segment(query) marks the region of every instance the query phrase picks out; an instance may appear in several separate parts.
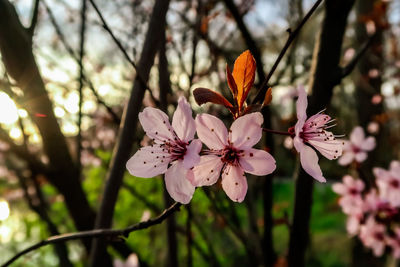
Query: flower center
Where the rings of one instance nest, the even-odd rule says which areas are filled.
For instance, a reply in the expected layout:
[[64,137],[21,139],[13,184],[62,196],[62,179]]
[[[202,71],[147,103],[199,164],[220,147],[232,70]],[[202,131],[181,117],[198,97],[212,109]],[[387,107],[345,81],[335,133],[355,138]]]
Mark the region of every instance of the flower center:
[[349,194],[352,195],[358,195],[359,194],[358,190],[354,188],[350,188],[349,190]]
[[390,182],[390,185],[394,188],[399,188],[400,186],[400,184],[398,180],[394,179],[393,178]]
[[236,148],[229,146],[227,146],[223,149],[222,154],[221,160],[223,163],[227,163],[235,166],[239,164],[239,159],[242,155],[243,151],[241,150],[237,150]]
[[183,141],[179,139],[177,139],[171,142],[169,141],[164,142],[164,144],[161,144],[160,147],[161,147],[167,151],[171,156],[172,161],[173,160],[176,160],[183,159],[186,153],[188,143]]

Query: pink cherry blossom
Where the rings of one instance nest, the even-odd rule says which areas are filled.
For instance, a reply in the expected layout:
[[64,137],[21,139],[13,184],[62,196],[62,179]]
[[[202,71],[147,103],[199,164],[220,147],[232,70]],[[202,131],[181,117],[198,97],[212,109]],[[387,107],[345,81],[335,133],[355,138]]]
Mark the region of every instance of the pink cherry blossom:
[[400,228],[398,227],[397,226],[394,230],[394,236],[392,237],[388,237],[386,243],[390,246],[392,250],[392,254],[394,258],[399,259],[400,259]]
[[362,216],[356,215],[352,215],[348,217],[346,223],[346,229],[349,235],[354,236],[358,234],[360,230]]
[[172,127],[169,122],[168,117],[165,113],[158,109],[147,107],[139,114],[139,119],[142,126],[148,137],[155,143],[150,146],[143,147],[136,152],[134,156],[130,158],[126,165],[129,172],[133,175],[138,177],[149,178],[165,173],[165,181],[167,190],[171,197],[176,201],[186,204],[190,202],[195,189],[189,180],[193,175],[192,167],[199,162],[200,158],[199,154],[202,145],[200,140],[197,139],[193,140],[196,130],[195,122],[192,116],[192,111],[190,106],[184,97],[179,97],[178,106],[173,116],[172,123]]
[[376,178],[376,182],[378,186],[381,197],[387,199],[390,204],[394,207],[400,207],[400,161],[392,161],[389,170],[382,169],[377,167],[372,169]]
[[250,173],[256,175],[266,175],[272,173],[276,167],[274,158],[267,151],[251,148],[261,140],[263,118],[261,113],[257,112],[242,116],[235,120],[231,126],[229,132],[221,120],[209,114],[201,114],[196,117],[197,134],[200,139],[210,150],[204,151],[205,156],[201,156],[200,163],[194,167],[191,182],[195,186],[207,186],[212,185],[217,182],[218,178],[222,176],[222,187],[230,199],[237,202],[242,202],[247,192],[247,181],[244,172]]
[[359,236],[361,240],[364,245],[365,246],[372,249],[373,253],[375,256],[379,256],[383,255],[386,244],[385,243],[386,235],[385,230],[385,226],[376,222],[374,218],[371,216],[367,218],[366,223],[361,226],[360,229],[360,234]]
[[349,164],[355,160],[355,161],[360,163],[364,161],[367,157],[367,152],[372,150],[376,147],[375,137],[370,136],[366,138],[364,131],[361,126],[356,126],[353,130],[350,135],[350,141],[344,141],[345,143],[343,150],[343,155],[339,158],[338,163],[344,166]]
[[361,180],[357,179],[357,180],[350,176],[351,175],[347,175],[343,177],[343,183],[335,183],[332,187],[333,191],[340,195],[339,204],[341,206],[344,213],[349,215],[356,216],[362,215],[363,211],[363,201],[361,193],[364,189],[364,184]]
[[307,95],[303,87],[298,87],[298,99],[296,105],[297,116],[298,120],[293,130],[291,130],[294,135],[294,145],[296,149],[300,154],[301,165],[306,172],[315,179],[321,182],[326,182],[326,180],[323,176],[318,161],[319,160],[316,151],[309,146],[313,147],[317,150],[324,156],[330,160],[338,158],[342,153],[343,144],[342,141],[337,140],[333,134],[325,129],[327,129],[335,125],[331,125],[332,121],[330,116],[321,113],[321,112],[314,115],[307,119],[306,111],[308,103],[307,100]]

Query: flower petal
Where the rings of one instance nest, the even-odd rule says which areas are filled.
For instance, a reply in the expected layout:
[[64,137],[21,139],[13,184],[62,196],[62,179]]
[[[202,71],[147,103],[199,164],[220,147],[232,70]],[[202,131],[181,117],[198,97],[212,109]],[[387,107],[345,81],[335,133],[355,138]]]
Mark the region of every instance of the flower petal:
[[400,179],[400,161],[393,160],[390,164],[389,172],[390,172],[392,176],[397,178]]
[[343,154],[339,159],[338,161],[339,165],[345,166],[348,165],[353,162],[354,158],[354,153],[349,151],[350,152],[347,152],[343,153]]
[[156,145],[144,147],[139,150],[130,158],[126,164],[126,167],[131,175],[144,178],[150,178],[166,172],[169,162],[171,161],[170,156],[168,153],[163,152],[162,148]]
[[263,115],[259,112],[255,112],[250,114],[245,115],[235,120],[231,126],[230,131],[229,138],[231,142],[236,148],[241,149],[247,149],[253,147],[261,139],[262,135],[262,130],[261,126],[263,122]]
[[306,112],[307,107],[308,103],[307,98],[307,94],[303,86],[299,86],[297,90],[298,94],[298,99],[296,103],[296,111],[298,120],[302,121],[303,125],[307,117]]
[[197,164],[199,163],[200,159],[199,151],[200,153],[202,146],[202,145],[201,141],[198,139],[194,139],[186,148],[186,153],[183,159],[183,166],[187,169],[189,169],[193,167]]
[[240,157],[239,161],[241,166],[245,172],[250,173],[256,175],[267,175],[273,172],[276,168],[276,163],[274,158],[267,152],[263,150],[255,149],[244,150],[244,155]]
[[240,166],[226,165],[223,171],[222,176],[222,187],[225,192],[232,201],[239,202],[243,201],[247,192],[248,185],[247,184],[247,180],[243,170]]
[[361,145],[363,142],[365,138],[365,136],[363,128],[360,126],[356,126],[352,131],[350,135],[350,141],[355,145],[358,147],[361,147]]
[[323,177],[321,169],[319,165],[318,164],[318,157],[316,153],[311,147],[304,145],[302,150],[300,152],[300,158],[301,164],[305,172],[306,172],[315,179],[319,181],[320,182],[326,182],[326,179]]
[[305,146],[302,139],[297,135],[296,135],[293,140],[294,148],[295,146],[296,151],[300,153],[300,152],[303,148]]
[[347,188],[344,184],[340,183],[334,183],[332,186],[332,190],[336,193],[340,195],[346,195],[347,193]]
[[227,143],[228,137],[228,133],[226,128],[222,121],[216,117],[208,114],[201,114],[196,116],[195,123],[196,123],[197,133],[199,138],[208,148],[213,149],[223,149]]
[[186,170],[183,166],[182,160],[177,160],[179,161],[174,161],[168,169],[165,174],[165,180],[166,188],[169,194],[174,200],[183,204],[189,203],[192,198],[195,188],[191,183],[188,178],[193,175],[192,170]]
[[355,154],[355,160],[360,163],[366,160],[367,156],[367,153],[365,152],[359,152]]
[[172,126],[174,129],[178,137],[182,140],[186,142],[187,142],[193,139],[196,131],[196,127],[195,122],[192,116],[192,110],[190,106],[190,105],[185,98],[186,97],[181,96],[178,101],[178,106],[175,112],[174,113],[172,121]]
[[361,143],[361,144],[360,148],[366,151],[370,151],[374,149],[376,145],[376,142],[375,137],[371,136],[367,138]]
[[221,168],[224,166],[220,158],[214,155],[200,156],[200,161],[193,169],[193,176],[190,180],[193,185],[198,187],[201,186],[208,186],[213,184],[217,182],[217,181],[220,176]]
[[146,107],[143,111],[139,113],[139,119],[142,126],[147,135],[152,139],[162,142],[166,140],[174,140],[174,135],[173,130],[169,122],[168,116],[165,113],[158,109],[150,107]]

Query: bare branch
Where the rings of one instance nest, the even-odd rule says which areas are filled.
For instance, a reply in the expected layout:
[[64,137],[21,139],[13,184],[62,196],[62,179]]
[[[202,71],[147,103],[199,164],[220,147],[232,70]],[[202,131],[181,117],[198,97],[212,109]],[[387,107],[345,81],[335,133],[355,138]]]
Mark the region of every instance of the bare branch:
[[269,88],[268,83],[283,57],[286,53],[291,44],[297,36],[304,25],[321,3],[324,0],[317,0],[310,10],[309,11],[304,17],[296,28],[292,31],[289,28],[289,36],[285,44],[271,69],[266,78],[259,89],[257,94],[253,100],[252,103],[254,104],[264,99],[264,95],[267,89]]
[[359,61],[363,56],[366,52],[373,42],[376,36],[374,33],[365,43],[364,43],[357,53],[347,65],[342,68],[341,67],[341,72],[339,77],[338,78],[338,83],[345,77],[349,75],[354,69]]
[[180,209],[181,203],[176,202],[172,205],[161,214],[155,218],[150,219],[146,221],[135,224],[123,229],[98,229],[65,234],[54,236],[42,241],[35,244],[18,253],[2,265],[2,267],[8,266],[16,260],[22,256],[30,252],[47,245],[85,238],[91,238],[108,237],[111,239],[117,239],[121,237],[127,238],[131,232],[132,232],[148,228],[154,225],[160,224],[172,214]]
[[32,15],[31,23],[28,29],[27,28],[28,33],[31,37],[32,38],[34,34],[35,29],[37,24],[39,11],[39,4],[40,0],[35,0],[33,8]]

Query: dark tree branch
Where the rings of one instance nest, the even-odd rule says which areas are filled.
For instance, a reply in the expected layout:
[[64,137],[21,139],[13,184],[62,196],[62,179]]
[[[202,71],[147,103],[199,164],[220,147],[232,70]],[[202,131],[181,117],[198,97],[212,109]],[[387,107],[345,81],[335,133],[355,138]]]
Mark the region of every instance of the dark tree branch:
[[32,13],[31,23],[28,29],[27,28],[28,33],[31,37],[32,38],[34,34],[35,29],[37,24],[39,12],[39,6],[40,0],[35,0],[33,8]]
[[[354,3],[354,0],[325,0],[325,16],[323,22],[321,31],[316,41],[315,50],[310,76],[310,87],[312,92],[309,103],[307,113],[313,115],[329,105],[333,93],[333,89],[336,84],[335,78],[333,74],[338,73],[344,33],[346,28],[348,15]],[[294,211],[289,243],[288,261],[289,267],[301,267],[306,266],[305,259],[305,255],[309,240],[309,226],[311,214],[313,185],[313,179],[301,168],[296,181]]]
[[64,197],[66,206],[71,215],[78,230],[86,230],[93,227],[94,217],[94,213],[91,208],[81,185],[80,181],[76,175],[76,167],[73,161],[65,139],[53,111],[53,107],[48,95],[33,54],[31,39],[26,30],[21,23],[13,5],[7,0],[0,0],[0,49],[3,61],[8,74],[16,81],[16,83],[24,93],[24,106],[27,110],[33,122],[37,127],[41,135],[43,143],[43,149],[49,160],[49,169],[47,177],[50,181]]
[[77,154],[77,174],[79,178],[81,176],[82,162],[81,164],[82,141],[82,115],[83,117],[82,111],[82,107],[84,99],[83,98],[84,76],[84,70],[83,61],[85,54],[85,50],[84,48],[85,44],[86,22],[86,16],[87,4],[86,0],[82,0],[81,15],[80,43],[79,52],[79,58],[78,62],[79,68],[79,85],[78,92],[79,96],[78,111],[78,133],[76,142]]
[[[61,42],[66,50],[69,54],[76,62],[79,66],[79,58],[78,56],[66,40],[66,39],[54,16],[54,15],[49,7],[44,0],[41,1],[44,5],[49,16],[51,24],[52,24]],[[98,94],[93,84],[84,72],[83,80],[84,79],[89,88],[92,92],[96,99],[99,104],[106,108],[107,112],[112,116],[114,122],[119,125],[121,120],[119,116],[114,112],[112,108],[105,103]]]
[[130,57],[126,51],[126,50],[122,44],[114,34],[110,27],[109,27],[97,6],[94,1],[95,0],[89,0],[96,12],[102,23],[103,28],[107,31],[119,49],[123,54],[125,58],[131,65],[135,70],[137,75],[136,79],[143,84],[141,85],[146,88],[150,94],[152,98],[152,100],[158,104],[158,103],[157,99],[153,96],[152,91],[148,85],[146,80],[136,64]]
[[353,71],[357,64],[369,48],[372,44],[376,36],[377,35],[372,35],[360,48],[357,53],[347,65],[341,68],[341,72],[339,77],[338,78],[337,84],[339,84],[342,79],[347,76]]
[[14,256],[2,265],[2,267],[8,266],[22,256],[30,252],[47,245],[52,244],[60,243],[72,240],[90,238],[94,238],[107,237],[111,240],[118,240],[122,238],[128,238],[130,233],[136,231],[148,228],[161,223],[176,211],[180,210],[181,204],[176,202],[167,209],[161,214],[155,218],[150,219],[146,221],[138,223],[123,229],[98,229],[78,232],[76,233],[64,234],[51,237],[47,239],[37,243],[25,249]]
[[324,0],[317,0],[310,10],[309,11],[304,17],[299,24],[293,31],[289,30],[289,36],[285,44],[273,65],[266,78],[259,89],[257,94],[251,103],[255,104],[255,103],[263,101],[265,92],[269,88],[268,83],[283,57],[287,51],[291,44],[298,35],[301,29],[307,21],[315,11],[321,3]]
[[[125,165],[131,154],[131,150],[135,139],[138,120],[138,114],[141,109],[144,95],[146,88],[144,83],[139,81],[138,75],[133,84],[132,92],[124,113],[123,119],[120,126],[118,141],[115,148],[106,181],[105,191],[101,203],[99,214],[96,220],[96,228],[110,228],[119,190],[122,184],[123,176],[125,172]],[[159,48],[160,37],[164,28],[166,15],[169,5],[169,0],[157,0],[154,6],[144,44],[140,60],[138,66],[138,73],[140,72],[146,82],[149,78],[150,70],[154,62],[155,56]],[[106,249],[106,244],[104,240],[99,239],[93,241],[94,247],[91,254],[91,262],[92,266],[98,266],[102,263],[102,259]]]

